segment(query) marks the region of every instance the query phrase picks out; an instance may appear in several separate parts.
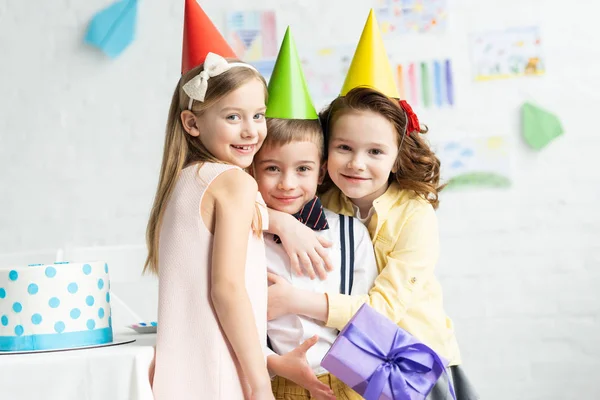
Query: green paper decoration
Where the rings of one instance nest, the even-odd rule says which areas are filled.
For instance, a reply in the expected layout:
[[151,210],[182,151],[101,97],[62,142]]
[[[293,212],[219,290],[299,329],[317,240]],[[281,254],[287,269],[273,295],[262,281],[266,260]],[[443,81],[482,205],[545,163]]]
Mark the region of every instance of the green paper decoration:
[[542,149],[557,137],[563,134],[564,130],[558,117],[554,114],[548,111],[542,109],[526,101],[521,108],[522,120],[522,134],[524,139],[533,149],[538,150]]

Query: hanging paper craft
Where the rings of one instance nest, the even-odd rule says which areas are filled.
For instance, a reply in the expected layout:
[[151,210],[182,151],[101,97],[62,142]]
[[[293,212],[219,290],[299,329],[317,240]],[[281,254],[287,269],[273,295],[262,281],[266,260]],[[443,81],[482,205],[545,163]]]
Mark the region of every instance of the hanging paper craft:
[[524,103],[521,109],[522,134],[524,139],[533,149],[538,150],[542,149],[557,137],[564,133],[562,125],[558,117],[554,114],[538,107],[530,103]]
[[115,58],[121,54],[130,44],[134,38],[137,13],[137,0],[123,0],[109,6],[96,14],[89,23],[85,38],[85,42],[93,46],[98,48],[110,57]]

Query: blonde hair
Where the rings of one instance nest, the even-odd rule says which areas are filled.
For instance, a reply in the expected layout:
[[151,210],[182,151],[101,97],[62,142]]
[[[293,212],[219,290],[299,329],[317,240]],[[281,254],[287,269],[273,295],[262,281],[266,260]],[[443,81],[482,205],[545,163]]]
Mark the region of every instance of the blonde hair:
[[[397,133],[398,154],[394,164],[394,172],[390,172],[389,183],[396,181],[402,189],[410,190],[425,199],[436,209],[439,205],[439,193],[446,185],[440,185],[440,161],[420,134],[428,133],[428,128],[424,125],[420,126],[420,131],[406,134],[407,120],[406,115],[396,99],[390,98],[379,92],[370,88],[358,87],[348,92],[346,96],[335,99],[320,115],[327,138],[328,143],[332,126],[339,117],[351,111],[369,111],[379,114],[392,123]],[[323,193],[333,186],[331,179],[327,175],[318,192]]]
[[324,145],[323,132],[319,120],[282,119],[274,118],[267,118],[267,135],[261,148],[262,149],[282,146],[294,142],[311,142],[315,144],[319,151],[319,161],[324,162]]
[[[146,232],[146,241],[148,253],[143,272],[158,273],[158,247],[160,227],[163,213],[181,171],[186,166],[196,163],[200,165],[205,162],[224,163],[216,158],[202,143],[200,139],[187,134],[183,127],[180,116],[183,111],[187,110],[190,99],[182,89],[185,84],[200,73],[204,66],[200,65],[190,70],[181,77],[174,91],[169,111],[159,181]],[[254,79],[260,80],[264,84],[265,100],[267,96],[267,87],[264,78],[254,69],[237,67],[210,78],[204,102],[194,101],[191,110],[195,115],[199,116],[221,99],[244,84]],[[262,231],[259,209],[256,211],[252,229],[256,232]],[[231,62],[238,60],[227,60]]]

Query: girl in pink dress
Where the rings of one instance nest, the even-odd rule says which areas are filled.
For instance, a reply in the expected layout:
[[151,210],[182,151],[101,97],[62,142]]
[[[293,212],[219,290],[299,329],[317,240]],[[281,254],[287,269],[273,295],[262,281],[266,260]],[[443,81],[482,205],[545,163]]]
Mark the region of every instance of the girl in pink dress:
[[266,338],[267,283],[264,244],[261,231],[267,227],[266,212],[254,179],[244,171],[252,162],[266,135],[265,117],[266,91],[265,81],[253,67],[244,63],[227,60],[209,52],[203,64],[184,73],[175,89],[169,113],[163,159],[158,187],[147,231],[148,257],[145,268],[159,275],[159,303],[157,340],[153,386],[155,399],[273,400],[263,349]]

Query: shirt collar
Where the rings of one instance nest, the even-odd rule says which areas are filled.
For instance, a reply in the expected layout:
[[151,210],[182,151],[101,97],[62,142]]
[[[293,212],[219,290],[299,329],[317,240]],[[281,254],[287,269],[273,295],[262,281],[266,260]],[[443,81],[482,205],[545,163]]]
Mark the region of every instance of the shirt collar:
[[354,212],[354,216],[362,222],[363,224],[368,225],[369,222],[375,211],[374,207],[371,207],[368,212],[366,216],[364,217],[361,215],[359,207],[352,203],[352,207]]
[[[369,212],[368,217],[372,215],[371,210],[379,215],[379,219],[385,220],[387,213],[400,196],[402,190],[397,182],[392,182],[384,193],[373,202],[373,206]],[[346,210],[355,210],[355,206],[347,196],[345,196],[340,190],[340,197],[341,203]],[[353,215],[358,215],[355,211]]]

